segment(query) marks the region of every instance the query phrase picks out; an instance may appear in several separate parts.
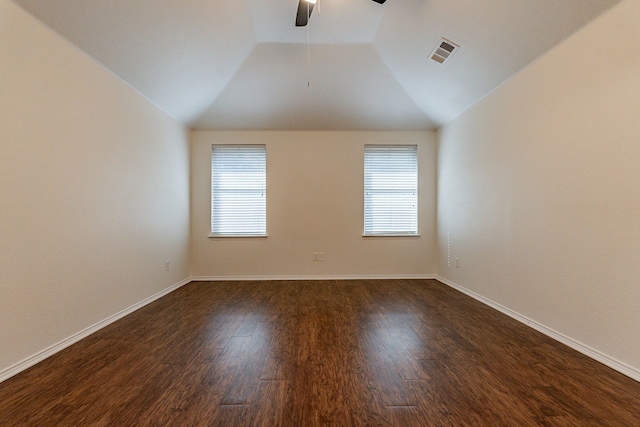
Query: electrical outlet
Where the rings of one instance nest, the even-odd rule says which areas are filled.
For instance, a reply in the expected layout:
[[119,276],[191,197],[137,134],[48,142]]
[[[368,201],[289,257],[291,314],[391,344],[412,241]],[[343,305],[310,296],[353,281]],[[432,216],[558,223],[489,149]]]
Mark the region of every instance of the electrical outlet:
[[458,268],[459,268],[460,264],[459,262],[459,258],[457,256],[455,259],[455,267]]
[[313,255],[313,261],[324,261],[324,252],[314,252]]
[[165,271],[169,271],[170,269],[170,262],[171,261],[167,260],[165,262]]

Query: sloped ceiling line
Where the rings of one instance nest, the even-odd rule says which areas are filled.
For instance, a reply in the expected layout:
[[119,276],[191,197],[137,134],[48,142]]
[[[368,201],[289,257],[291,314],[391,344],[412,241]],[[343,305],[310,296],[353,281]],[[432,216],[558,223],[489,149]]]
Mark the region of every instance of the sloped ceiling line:
[[[515,73],[599,15],[622,0],[476,0],[387,0],[383,6],[370,0],[322,0],[322,16],[315,15],[308,28],[295,28],[294,21],[298,0],[154,0],[12,0],[73,43],[179,121],[197,129],[291,129],[418,130],[433,129],[453,119]],[[442,36],[462,45],[452,60],[442,68],[428,59],[429,52]],[[306,87],[307,72],[296,58],[304,55],[309,30],[313,59],[311,88]]]

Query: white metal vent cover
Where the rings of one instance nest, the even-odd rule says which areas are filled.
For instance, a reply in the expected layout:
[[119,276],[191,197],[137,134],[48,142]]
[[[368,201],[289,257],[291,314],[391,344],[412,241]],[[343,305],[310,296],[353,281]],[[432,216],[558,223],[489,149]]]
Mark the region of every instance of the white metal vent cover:
[[445,64],[455,53],[459,49],[459,45],[447,39],[442,38],[438,44],[433,50],[430,55],[430,59],[440,64]]

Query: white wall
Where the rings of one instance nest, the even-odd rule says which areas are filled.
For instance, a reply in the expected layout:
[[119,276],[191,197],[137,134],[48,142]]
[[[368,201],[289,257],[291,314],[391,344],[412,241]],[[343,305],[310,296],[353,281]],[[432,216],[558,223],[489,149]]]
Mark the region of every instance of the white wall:
[[[45,349],[183,280],[188,277],[189,179],[188,134],[184,127],[159,110],[127,85],[9,1],[0,0],[0,353],[0,379],[25,366]],[[168,259],[172,262],[170,271],[165,272],[164,263]]]
[[[439,276],[537,322],[538,326],[562,334],[561,338],[640,380],[640,47],[640,0],[630,0],[623,2],[515,76],[440,132],[438,195]],[[455,257],[460,259],[460,268],[455,268]]]
[[[198,277],[259,277],[263,278],[290,277],[402,277],[434,275],[435,271],[435,210],[436,140],[434,132],[192,132],[192,180],[192,275]],[[210,238],[210,186],[211,144],[267,144],[267,238]],[[366,143],[393,144],[418,144],[419,176],[419,237],[363,238],[363,150]],[[325,252],[325,262],[316,262],[312,260],[314,252]]]

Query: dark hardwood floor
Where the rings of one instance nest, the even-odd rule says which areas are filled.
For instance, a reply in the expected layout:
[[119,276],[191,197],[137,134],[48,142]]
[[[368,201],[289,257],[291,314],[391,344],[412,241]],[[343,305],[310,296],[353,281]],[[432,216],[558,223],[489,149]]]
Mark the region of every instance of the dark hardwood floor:
[[0,384],[0,426],[487,426],[640,426],[640,384],[433,280],[250,282],[194,282],[130,315],[22,373]]

